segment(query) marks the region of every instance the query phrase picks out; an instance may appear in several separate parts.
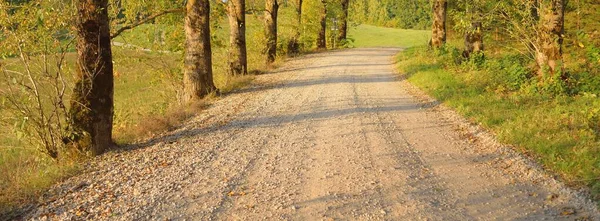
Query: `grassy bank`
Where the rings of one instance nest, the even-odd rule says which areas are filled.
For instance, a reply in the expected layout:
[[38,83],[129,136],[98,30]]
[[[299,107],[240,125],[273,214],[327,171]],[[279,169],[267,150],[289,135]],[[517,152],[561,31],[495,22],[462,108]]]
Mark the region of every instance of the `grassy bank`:
[[[536,77],[531,76],[531,72],[526,68],[528,63],[519,56],[506,53],[491,55],[485,61],[456,63],[456,49],[451,46],[437,52],[430,51],[424,47],[411,48],[397,56],[399,71],[407,76],[410,82],[454,109],[469,119],[480,124],[494,133],[501,142],[514,145],[522,152],[534,158],[550,171],[560,176],[567,184],[578,187],[586,187],[590,189],[595,200],[600,200],[600,146],[600,102],[597,91],[581,88],[587,80],[567,85],[559,83],[555,78],[549,77],[541,84]],[[576,79],[577,73],[571,76]]]
[[368,25],[358,25],[358,26],[350,28],[349,33],[349,38],[355,41],[350,45],[356,47],[401,47],[406,48],[423,45],[426,45],[431,35],[431,31],[427,30],[414,30],[379,27]]

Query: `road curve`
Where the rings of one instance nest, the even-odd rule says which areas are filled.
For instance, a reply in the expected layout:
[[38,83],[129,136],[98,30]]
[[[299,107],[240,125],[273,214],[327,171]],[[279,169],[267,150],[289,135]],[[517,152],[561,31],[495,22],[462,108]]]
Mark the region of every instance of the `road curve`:
[[594,205],[543,173],[537,166],[507,148],[490,141],[481,141],[476,134],[471,134],[454,115],[445,113],[434,103],[423,102],[414,95],[415,91],[394,72],[393,56],[401,50],[393,47],[343,50],[314,54],[292,59],[271,73],[258,76],[254,85],[224,97],[180,129],[124,150],[108,153],[88,164],[84,172],[54,187],[24,219],[166,220],[551,220],[600,219]]

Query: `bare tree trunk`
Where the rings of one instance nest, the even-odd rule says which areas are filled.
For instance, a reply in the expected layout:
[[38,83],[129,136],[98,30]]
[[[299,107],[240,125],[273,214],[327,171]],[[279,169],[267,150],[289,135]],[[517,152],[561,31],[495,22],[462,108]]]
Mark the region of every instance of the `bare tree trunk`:
[[[302,10],[303,0],[297,0],[297,10],[296,8],[297,16],[297,22],[299,25],[299,27],[301,23],[302,25]],[[298,32],[299,34],[299,29]]]
[[344,42],[347,38],[347,27],[349,0],[341,0],[342,12],[341,25],[340,23],[338,38],[338,42]]
[[218,91],[213,82],[211,48],[210,37],[209,0],[188,0],[186,5],[185,26],[186,43],[185,47],[184,70],[184,102],[190,102],[194,100],[200,99],[212,92]]
[[277,50],[277,21],[279,5],[277,0],[265,0],[265,13],[266,35],[267,41],[266,48],[265,52],[267,53],[267,64],[271,64],[275,61]]
[[246,34],[245,13],[245,4],[244,0],[229,0],[227,4],[228,8],[228,13],[230,29],[230,36],[229,61],[228,73],[231,75],[243,75],[247,74],[247,60],[246,39],[245,32]]
[[320,19],[320,29],[318,34],[317,43],[317,48],[320,49],[326,49],[326,22],[327,8],[327,4],[326,0],[321,0],[323,7]]
[[288,44],[288,55],[291,56],[296,55],[300,53],[300,45],[299,41],[301,33],[300,31],[302,26],[302,8],[303,0],[297,0],[297,5],[296,12],[297,18],[296,16],[297,24],[296,31],[294,36],[290,40]]
[[[530,16],[531,22],[527,24],[529,24],[533,26],[534,29],[539,23],[539,0],[529,0],[529,4],[528,7],[530,7]],[[529,39],[526,44],[528,50],[532,55],[537,56],[537,49],[535,40],[534,40],[537,36],[531,35],[534,37],[528,37]]]
[[482,23],[480,22],[472,22],[472,26],[470,31],[465,34],[465,50],[463,51],[463,55],[465,58],[469,58],[473,52],[474,53],[483,52],[484,48],[482,30],[483,32]]
[[561,71],[562,67],[562,49],[564,30],[564,12],[566,5],[566,0],[543,0],[540,6],[541,17],[540,30],[538,38],[538,48],[536,52],[536,60],[540,69],[539,74],[541,75],[546,68],[552,73],[556,73],[556,71]]
[[112,54],[110,42],[110,29],[107,9],[109,0],[76,0],[78,15],[76,24],[77,36],[78,70],[76,77],[76,81],[71,101],[70,115],[73,137],[65,138],[66,142],[83,151],[95,156],[103,153],[114,145],[112,138],[113,108],[113,96],[114,92]]
[[434,48],[440,48],[446,41],[446,24],[447,4],[447,0],[435,0],[433,4],[433,19],[432,34],[432,38],[430,41],[430,46]]
[[539,19],[539,0],[530,0],[531,4],[530,9],[530,13],[531,17],[534,21],[538,21]]

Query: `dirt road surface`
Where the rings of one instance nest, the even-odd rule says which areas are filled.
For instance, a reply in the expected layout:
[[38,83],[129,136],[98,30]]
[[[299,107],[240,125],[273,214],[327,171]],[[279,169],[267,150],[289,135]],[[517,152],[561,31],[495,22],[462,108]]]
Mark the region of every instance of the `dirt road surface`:
[[448,109],[435,103],[404,81],[394,72],[393,57],[401,49],[391,48],[366,48],[319,53],[293,59],[271,73],[258,76],[253,86],[226,96],[178,130],[124,150],[108,153],[88,164],[84,172],[54,187],[24,219],[165,220],[578,220],[600,220],[597,209],[577,192],[565,187],[527,159],[494,141],[491,135],[468,123]]

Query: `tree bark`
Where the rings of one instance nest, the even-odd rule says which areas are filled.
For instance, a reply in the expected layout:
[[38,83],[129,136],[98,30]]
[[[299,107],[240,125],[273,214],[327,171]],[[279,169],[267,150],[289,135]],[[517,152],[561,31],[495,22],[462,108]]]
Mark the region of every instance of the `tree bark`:
[[341,0],[342,11],[341,23],[339,28],[338,41],[339,42],[341,43],[346,41],[347,37],[347,27],[349,0]]
[[530,8],[530,15],[532,19],[533,20],[537,22],[539,19],[539,0],[530,0],[531,5]]
[[433,19],[432,34],[432,38],[430,41],[430,46],[434,48],[439,48],[445,44],[446,40],[446,26],[447,4],[447,0],[435,0],[433,4]]
[[265,0],[265,18],[266,30],[265,28],[266,34],[267,42],[265,51],[267,56],[267,64],[271,64],[275,61],[277,50],[277,21],[279,5],[277,0]]
[[110,42],[111,38],[108,14],[108,0],[76,0],[78,15],[76,22],[78,63],[78,70],[76,76],[76,81],[71,101],[70,115],[72,136],[64,139],[67,143],[94,156],[103,153],[114,145],[112,140],[113,106],[113,99],[114,87],[112,55]]
[[[299,25],[299,28],[302,23],[302,10],[303,0],[297,0],[297,6],[296,10],[297,14],[296,20],[297,18],[298,27]],[[300,32],[298,28],[297,34],[298,36]]]
[[480,53],[484,51],[483,37],[482,30],[483,32],[482,23],[480,22],[472,22],[472,26],[470,31],[465,34],[465,49],[463,52],[463,56],[466,58],[470,58],[471,54],[474,53]]
[[327,8],[327,4],[326,0],[321,0],[323,6],[320,19],[320,28],[317,39],[317,49],[326,49],[326,22]]
[[[531,21],[527,24],[533,24],[532,26],[535,28],[539,22],[540,18],[539,17],[539,0],[529,0],[529,4],[528,6],[530,10],[529,12]],[[529,37],[530,40],[526,43],[527,47],[527,48],[531,54],[535,55],[537,50],[536,43],[534,39],[538,36],[536,36],[531,35],[534,37]]]
[[536,60],[539,67],[539,71],[538,74],[542,75],[546,69],[553,74],[562,69],[562,49],[564,30],[564,12],[566,5],[566,0],[543,0],[540,4],[541,20],[539,26],[538,47],[536,51]]
[[184,102],[189,102],[200,99],[213,92],[218,91],[213,82],[210,34],[210,21],[209,17],[210,11],[209,0],[188,0],[186,5],[185,28],[186,41],[185,46],[184,71]]
[[246,39],[245,8],[245,4],[244,0],[229,0],[227,4],[228,18],[229,16],[230,34],[229,61],[228,73],[231,75],[247,75],[247,56]]
[[296,16],[296,20],[297,24],[296,31],[294,35],[290,40],[288,44],[288,49],[287,51],[289,56],[291,56],[296,55],[300,53],[300,44],[299,42],[301,33],[300,31],[302,27],[302,8],[303,0],[297,0]]

